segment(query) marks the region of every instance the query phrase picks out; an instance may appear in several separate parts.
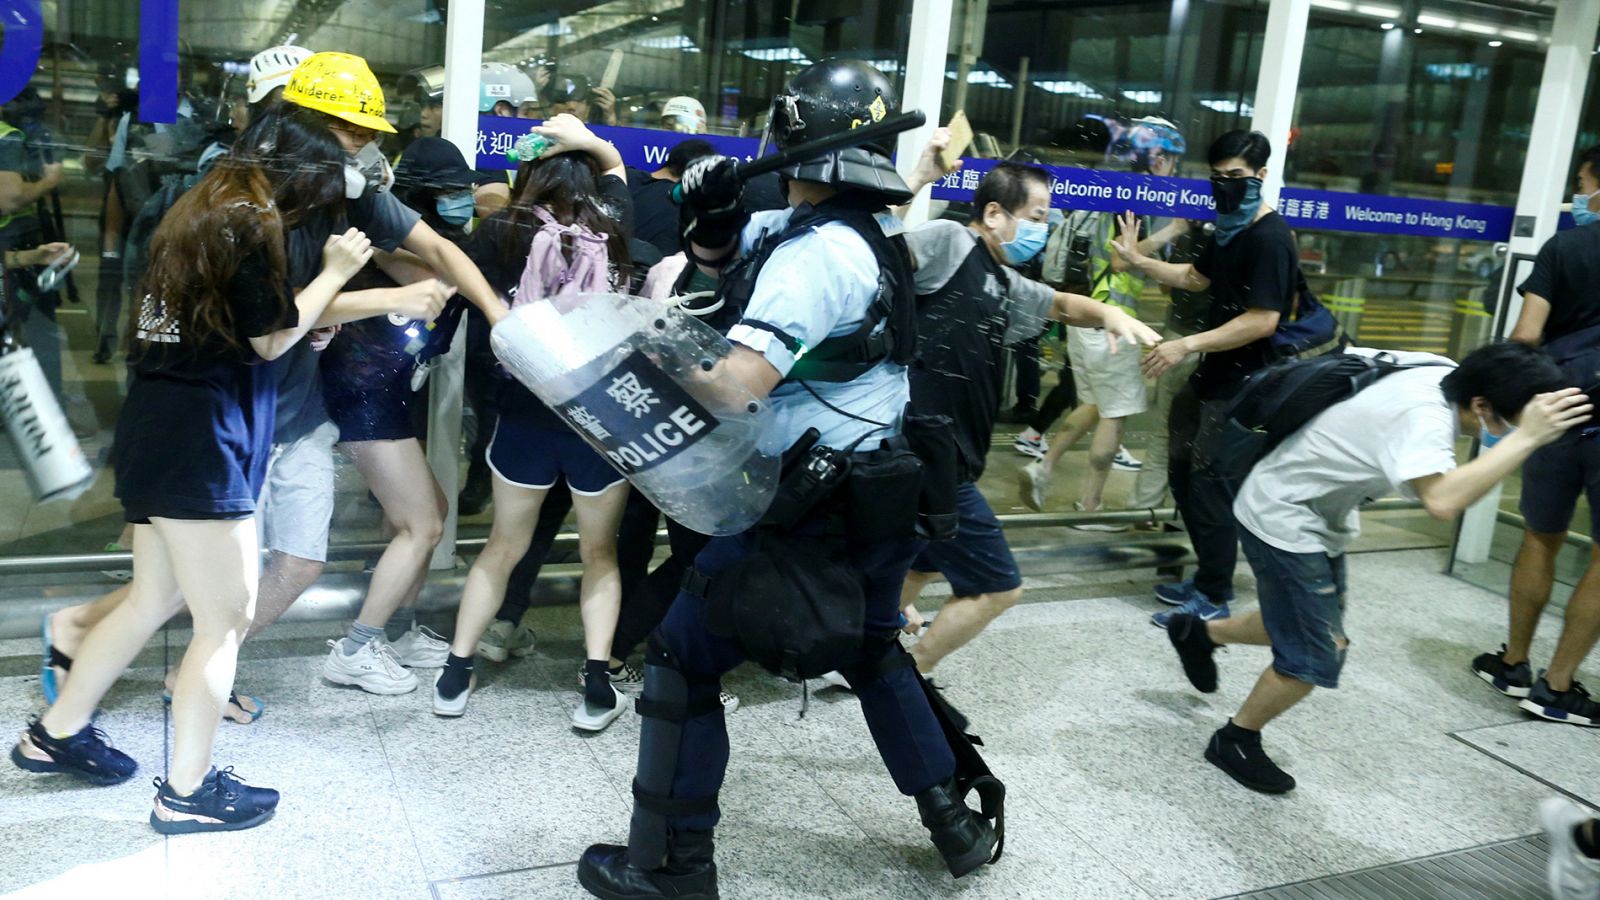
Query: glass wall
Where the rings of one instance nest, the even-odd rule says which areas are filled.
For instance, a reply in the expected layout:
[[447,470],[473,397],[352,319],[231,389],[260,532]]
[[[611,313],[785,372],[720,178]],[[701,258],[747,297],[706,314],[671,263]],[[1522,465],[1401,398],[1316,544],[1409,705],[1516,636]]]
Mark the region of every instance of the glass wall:
[[[144,0],[147,34],[141,35],[141,4],[43,2],[43,51],[23,94],[4,107],[0,120],[26,133],[25,182],[60,176],[59,184],[3,231],[9,247],[59,239],[71,241],[83,260],[61,291],[29,302],[23,337],[40,356],[97,476],[90,490],[71,502],[35,503],[9,441],[0,440],[0,556],[93,553],[117,543],[123,527],[107,460],[125,385],[123,342],[129,290],[122,271],[139,210],[166,185],[193,173],[201,153],[214,143],[226,144],[245,124],[244,88],[252,55],[278,43],[364,56],[386,90],[388,119],[401,131],[385,145],[393,156],[417,135],[438,135],[449,4],[443,0],[326,0],[262,4],[245,0]],[[519,103],[516,114],[541,118],[561,99],[553,90],[587,91],[595,100],[591,122],[662,128],[666,100],[687,95],[703,104],[706,131],[731,135],[759,133],[770,96],[788,74],[816,59],[841,54],[871,60],[898,82],[904,73],[912,0],[806,0],[780,6],[724,0],[584,0],[555,4],[527,0],[487,2],[482,57],[505,79],[531,86],[535,103]],[[160,89],[140,49],[157,44],[151,11],[175,11],[178,121],[155,126],[142,120],[139,107]],[[354,467],[341,457],[333,542],[343,546],[376,541],[382,534],[381,514]],[[481,535],[483,519],[462,536]]]

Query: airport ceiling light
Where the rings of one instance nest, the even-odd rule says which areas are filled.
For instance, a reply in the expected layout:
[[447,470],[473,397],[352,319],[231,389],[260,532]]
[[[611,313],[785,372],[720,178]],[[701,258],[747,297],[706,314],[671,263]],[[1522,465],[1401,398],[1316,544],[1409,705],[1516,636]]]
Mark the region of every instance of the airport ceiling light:
[[1254,113],[1252,105],[1248,103],[1241,103],[1235,99],[1225,98],[1218,99],[1202,99],[1198,101],[1201,106],[1218,112],[1229,114],[1241,114],[1248,117],[1252,117]]
[[767,48],[753,48],[740,51],[742,55],[758,61],[795,63],[801,65],[810,65],[812,61],[797,47],[790,46]]
[[521,33],[493,47],[485,48],[485,57],[493,54],[495,58],[523,58],[549,52],[551,31],[543,30],[553,27],[563,30],[555,32],[562,47],[580,43],[618,29],[633,26],[641,20],[655,21],[681,12],[684,0],[611,0],[570,15],[563,15],[554,23]]
[[640,48],[674,50],[690,53],[697,53],[701,52],[691,39],[681,34],[640,38],[633,43]]
[[1124,90],[1121,95],[1131,101],[1143,104],[1158,104],[1162,102],[1162,92],[1150,90]]
[[[967,83],[973,85],[979,85],[1005,89],[1009,89],[1014,86],[999,73],[992,69],[975,67],[968,70]],[[947,68],[946,79],[956,79],[959,74],[958,70]]]
[[1069,80],[1046,80],[1032,82],[1033,86],[1049,93],[1081,97],[1087,99],[1104,99],[1104,95],[1094,89],[1089,85],[1081,81]]

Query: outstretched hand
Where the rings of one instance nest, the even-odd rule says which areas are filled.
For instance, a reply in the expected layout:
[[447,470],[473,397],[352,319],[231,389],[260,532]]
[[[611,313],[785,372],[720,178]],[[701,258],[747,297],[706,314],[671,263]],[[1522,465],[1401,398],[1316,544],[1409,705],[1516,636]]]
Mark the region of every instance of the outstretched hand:
[[1538,446],[1545,446],[1555,441],[1570,429],[1590,421],[1594,410],[1593,404],[1589,397],[1582,389],[1574,387],[1554,392],[1536,395],[1525,406],[1518,420],[1518,432],[1524,434]]

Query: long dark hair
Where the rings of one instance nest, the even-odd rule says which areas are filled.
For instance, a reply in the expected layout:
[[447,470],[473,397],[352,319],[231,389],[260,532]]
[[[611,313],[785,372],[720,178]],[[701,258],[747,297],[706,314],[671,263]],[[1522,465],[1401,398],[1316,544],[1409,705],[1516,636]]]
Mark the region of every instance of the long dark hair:
[[[238,138],[232,150],[178,200],[163,217],[152,238],[147,269],[131,313],[130,342],[140,335],[173,330],[193,342],[208,334],[222,338],[233,349],[243,351],[246,341],[237,333],[227,289],[242,260],[258,250],[266,253],[274,286],[283,284],[287,272],[285,232],[319,211],[343,202],[345,151],[327,126],[312,112],[282,102],[263,111]],[[151,316],[141,321],[147,295],[152,299]],[[285,307],[290,300],[281,294],[278,301]]]
[[562,153],[525,162],[517,170],[515,196],[508,209],[499,214],[508,230],[519,239],[503,243],[499,249],[504,266],[519,268],[526,259],[533,232],[543,224],[532,210],[541,206],[563,225],[576,224],[606,238],[609,258],[617,273],[617,285],[628,285],[632,261],[617,213],[607,207],[600,193],[599,184],[602,173],[596,160],[587,153]]

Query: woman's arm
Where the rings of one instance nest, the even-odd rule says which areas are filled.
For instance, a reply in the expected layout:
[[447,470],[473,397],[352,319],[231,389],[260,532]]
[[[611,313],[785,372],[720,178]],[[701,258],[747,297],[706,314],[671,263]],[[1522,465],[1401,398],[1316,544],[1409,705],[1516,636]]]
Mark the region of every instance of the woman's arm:
[[530,130],[554,141],[553,146],[545,153],[582,152],[590,154],[598,162],[602,175],[613,175],[626,180],[626,169],[620,153],[608,142],[594,134],[581,120],[569,114],[561,114]]
[[297,324],[268,334],[249,338],[251,346],[262,359],[271,360],[279,358],[306,334],[315,328],[327,307],[339,293],[346,282],[363,267],[372,255],[371,241],[361,232],[351,227],[342,235],[329,237],[323,251],[324,263],[321,271],[306,288],[298,293],[294,299],[297,315]]

